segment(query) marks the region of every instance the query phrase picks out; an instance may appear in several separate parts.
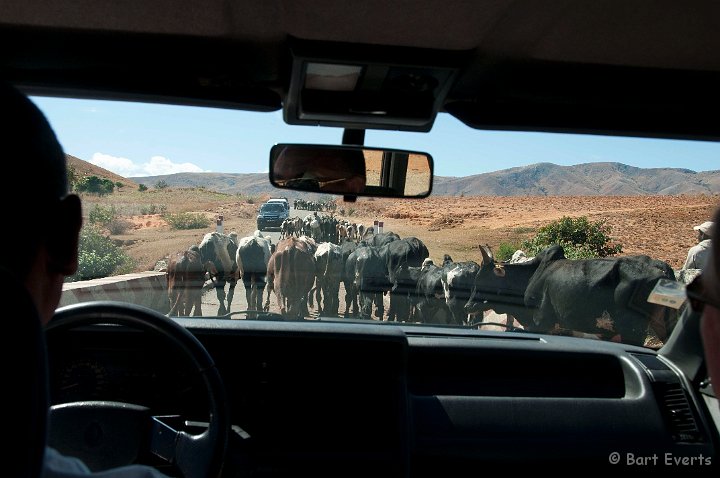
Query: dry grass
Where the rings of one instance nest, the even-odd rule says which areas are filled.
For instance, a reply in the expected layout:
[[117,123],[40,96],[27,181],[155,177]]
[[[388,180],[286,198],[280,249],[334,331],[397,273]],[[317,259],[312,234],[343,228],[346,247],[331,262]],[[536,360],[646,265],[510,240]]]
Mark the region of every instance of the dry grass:
[[[376,219],[385,221],[384,231],[394,231],[402,237],[417,236],[428,246],[432,260],[440,261],[447,252],[457,261],[473,260],[480,262],[479,244],[488,244],[494,248],[503,242],[518,243],[533,236],[537,228],[565,215],[574,217],[585,215],[591,220],[606,220],[612,229],[612,237],[622,245],[625,254],[647,254],[666,261],[674,268],[681,267],[688,249],[696,242],[692,226],[707,220],[720,202],[719,195],[682,196],[581,197],[433,197],[422,200],[404,200],[360,198],[357,203],[340,205],[355,210],[350,220],[369,225]],[[112,236],[136,262],[138,271],[152,269],[157,261],[199,242],[205,233],[215,230],[215,218],[222,213],[225,231],[249,236],[256,228],[255,217],[259,206],[267,197],[258,198],[254,204],[249,204],[246,197],[212,192],[202,189],[168,188],[141,192],[125,189],[106,197],[83,196],[84,210],[89,212],[94,204],[113,205],[133,224],[133,228],[120,235]],[[208,230],[171,230],[159,215],[140,216],[139,211],[163,204],[170,213],[186,212],[207,214],[212,221]]]

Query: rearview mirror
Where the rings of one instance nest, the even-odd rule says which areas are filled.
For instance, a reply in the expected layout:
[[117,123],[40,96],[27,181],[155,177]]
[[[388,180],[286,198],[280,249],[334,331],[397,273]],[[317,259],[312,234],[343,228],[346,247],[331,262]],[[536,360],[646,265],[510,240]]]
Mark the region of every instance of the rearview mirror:
[[429,154],[419,152],[351,146],[310,145],[298,144],[277,144],[271,148],[269,174],[271,183],[279,188],[322,193],[339,194],[347,196],[404,197],[419,198],[426,197],[431,193],[433,174],[433,160]]

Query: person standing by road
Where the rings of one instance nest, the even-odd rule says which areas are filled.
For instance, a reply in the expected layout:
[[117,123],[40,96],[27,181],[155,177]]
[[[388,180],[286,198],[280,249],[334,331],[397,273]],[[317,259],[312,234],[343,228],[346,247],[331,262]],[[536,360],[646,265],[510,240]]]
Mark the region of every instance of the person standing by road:
[[707,221],[697,226],[692,227],[697,233],[697,244],[689,249],[683,269],[703,269],[711,249],[712,242],[712,238],[714,234],[714,221]]

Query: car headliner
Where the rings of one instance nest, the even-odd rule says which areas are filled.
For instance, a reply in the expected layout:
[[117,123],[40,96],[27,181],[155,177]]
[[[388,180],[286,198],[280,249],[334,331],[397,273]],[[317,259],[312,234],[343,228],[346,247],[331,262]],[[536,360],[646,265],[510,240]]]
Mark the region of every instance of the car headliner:
[[183,0],[88,0],[60,3],[47,0],[27,0],[0,4],[0,43],[13,46],[0,52],[0,74],[35,94],[47,93],[213,105],[268,111],[278,110],[288,103],[292,41],[355,43],[370,61],[379,54],[378,44],[386,55],[411,58],[420,65],[434,66],[449,56],[457,59],[458,77],[437,108],[476,128],[542,131],[565,131],[687,138],[720,139],[720,123],[703,119],[717,111],[720,57],[720,4],[712,0],[687,2],[668,0],[597,0],[591,3],[566,0],[383,1],[339,2],[332,0],[203,1]]

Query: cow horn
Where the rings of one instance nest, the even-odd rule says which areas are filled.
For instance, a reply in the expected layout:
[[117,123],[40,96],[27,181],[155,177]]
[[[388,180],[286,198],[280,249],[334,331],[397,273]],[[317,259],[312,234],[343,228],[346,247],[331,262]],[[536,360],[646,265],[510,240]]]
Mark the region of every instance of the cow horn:
[[493,260],[492,253],[488,246],[479,245],[483,261],[483,265],[492,264]]

